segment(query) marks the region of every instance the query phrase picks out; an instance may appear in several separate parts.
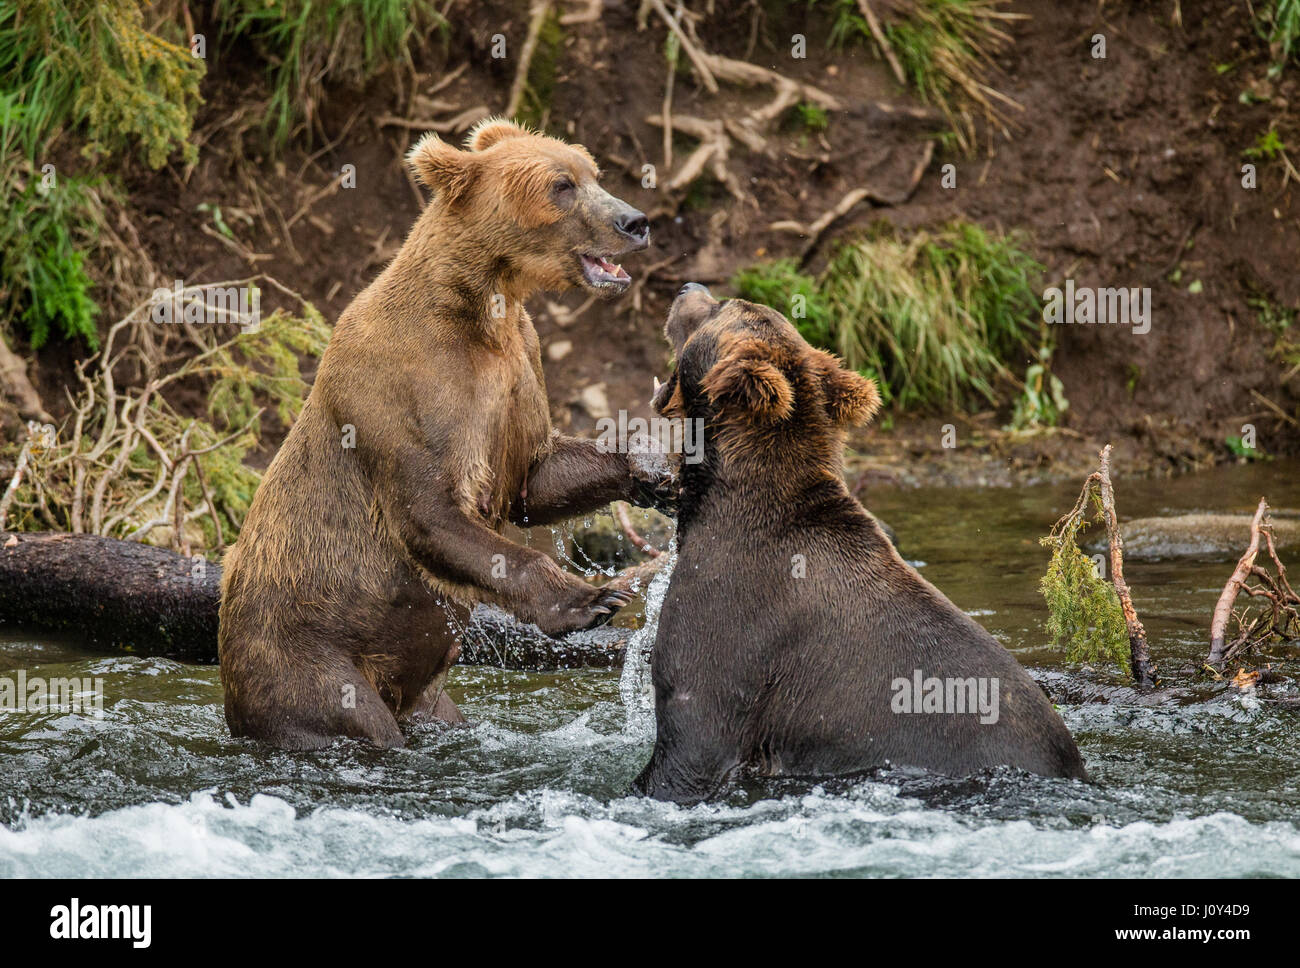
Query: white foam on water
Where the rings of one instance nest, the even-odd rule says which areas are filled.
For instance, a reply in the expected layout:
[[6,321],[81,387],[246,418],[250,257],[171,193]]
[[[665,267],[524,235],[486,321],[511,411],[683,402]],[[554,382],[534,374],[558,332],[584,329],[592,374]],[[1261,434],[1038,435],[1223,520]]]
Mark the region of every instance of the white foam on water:
[[[299,812],[279,798],[259,794],[243,805],[206,790],[177,805],[156,803],[122,808],[92,818],[47,814],[12,829],[0,826],[0,876],[130,877],[349,876],[629,877],[859,874],[877,876],[1116,876],[1120,877],[1251,876],[1300,876],[1300,832],[1292,822],[1251,823],[1230,813],[1117,826],[1043,827],[1025,820],[985,821],[922,806],[883,784],[866,782],[847,795],[807,794],[740,807],[709,805],[690,808],[626,797],[605,803],[563,790],[533,791],[463,816],[405,819],[358,809],[331,807]],[[682,830],[699,830],[699,838],[683,843]]]

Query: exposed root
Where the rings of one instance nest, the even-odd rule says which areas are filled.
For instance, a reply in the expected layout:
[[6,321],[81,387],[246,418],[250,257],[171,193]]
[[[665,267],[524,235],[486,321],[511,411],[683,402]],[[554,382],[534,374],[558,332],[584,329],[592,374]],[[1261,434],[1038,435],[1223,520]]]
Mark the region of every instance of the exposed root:
[[2,336],[0,336],[0,393],[14,402],[21,417],[28,420],[36,420],[47,422],[51,419],[39,395],[28,378],[25,361],[10,349]]
[[868,0],[857,0],[858,7],[867,23],[869,30],[885,57],[896,79],[900,85],[906,85],[906,77],[901,64],[886,37],[880,23],[873,10]]
[[905,203],[915,191],[933,156],[934,141],[926,141],[921,157],[913,168],[907,187],[900,193],[889,195],[867,187],[851,190],[837,203],[811,223],[805,223],[787,220],[774,222],[769,225],[770,230],[794,233],[806,237],[800,255],[800,263],[804,262],[817,244],[821,236],[831,224],[845,215],[863,201],[869,199],[883,206],[897,206]]
[[[1300,599],[1289,583],[1284,566],[1277,555],[1266,499],[1261,497],[1250,526],[1250,542],[1224,588],[1214,610],[1211,628],[1211,647],[1205,663],[1216,674],[1229,662],[1275,637],[1292,638],[1300,635]],[[1264,598],[1269,604],[1268,611],[1252,616],[1246,610],[1235,614],[1233,606],[1242,591],[1251,597]],[[1275,576],[1255,563],[1262,540],[1266,546],[1276,571]],[[1227,627],[1234,614],[1237,620],[1238,633],[1230,643],[1226,641]],[[1253,586],[1245,583],[1253,576],[1262,584]]]

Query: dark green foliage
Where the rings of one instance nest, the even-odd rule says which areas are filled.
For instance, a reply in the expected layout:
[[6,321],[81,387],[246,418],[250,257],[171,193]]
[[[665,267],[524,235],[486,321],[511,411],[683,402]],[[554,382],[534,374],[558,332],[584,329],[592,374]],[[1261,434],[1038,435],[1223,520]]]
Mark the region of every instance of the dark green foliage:
[[83,338],[91,349],[98,347],[95,320],[98,308],[90,297],[91,281],[84,268],[82,248],[96,237],[100,206],[97,190],[103,190],[102,179],[88,180],[53,174],[47,179],[31,167],[15,148],[25,109],[14,92],[0,97],[0,180],[6,185],[6,204],[0,212],[0,326],[23,330],[33,348],[42,347],[54,333],[66,338]]

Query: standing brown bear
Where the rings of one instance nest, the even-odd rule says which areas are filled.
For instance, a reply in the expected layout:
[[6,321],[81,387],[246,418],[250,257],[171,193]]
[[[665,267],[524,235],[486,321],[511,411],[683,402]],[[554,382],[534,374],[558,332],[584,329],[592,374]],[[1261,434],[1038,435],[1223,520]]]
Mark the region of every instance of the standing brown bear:
[[833,355],[811,348],[781,313],[740,299],[718,302],[702,286],[688,283],[671,308],[666,330],[677,357],[676,369],[654,398],[660,414],[704,421],[704,461],[683,465],[677,562],[664,600],[652,660],[658,731],[651,761],[635,784],[654,797],[688,802],[706,798],[740,775],[823,777],[858,773],[893,764],[961,775],[1002,763],[1052,777],[1085,777],[1074,740],[1038,686],[997,641],[901,559],[873,517],[850,495],[841,476],[845,427],[868,421],[880,404],[875,384],[841,367]]
[[631,279],[612,259],[648,245],[646,216],[599,187],[597,166],[586,150],[497,119],[476,126],[462,151],[429,134],[412,149],[407,161],[434,196],[391,264],[343,311],[305,406],[264,477],[237,542],[225,560],[218,646],[230,732],[293,749],[319,748],[338,736],[364,737],[381,746],[402,746],[398,721],[414,717],[462,720],[442,685],[460,650],[456,634],[473,602],[493,602],[554,636],[602,623],[630,597],[625,590],[595,587],[565,572],[546,556],[500,536],[504,521],[537,526],[589,511],[618,498],[648,504],[672,490],[669,480],[591,442],[557,435],[551,428],[538,336],[523,303],[532,293],[580,287],[605,296],[624,293]]

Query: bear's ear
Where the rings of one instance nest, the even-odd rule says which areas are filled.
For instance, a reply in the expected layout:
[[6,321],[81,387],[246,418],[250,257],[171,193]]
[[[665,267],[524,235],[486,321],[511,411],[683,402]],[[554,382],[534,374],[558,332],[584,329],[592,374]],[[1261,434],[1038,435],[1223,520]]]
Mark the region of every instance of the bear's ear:
[[472,183],[475,169],[473,158],[470,154],[444,142],[435,133],[427,133],[408,152],[407,163],[418,178],[425,186],[448,202],[453,202],[463,197]]
[[531,133],[526,128],[508,119],[496,117],[490,117],[477,122],[471,129],[464,142],[467,150],[474,152],[482,151],[508,138],[525,136]]
[[726,348],[722,357],[709,371],[701,382],[701,387],[717,407],[723,410],[732,410],[763,423],[774,423],[787,418],[793,413],[793,390],[789,381],[777,365],[771,349],[760,340],[750,339],[737,342]]
[[826,411],[835,426],[862,425],[869,421],[880,408],[881,400],[875,381],[862,376],[856,372],[843,368],[836,356],[818,349],[814,353],[814,365],[821,377]]

